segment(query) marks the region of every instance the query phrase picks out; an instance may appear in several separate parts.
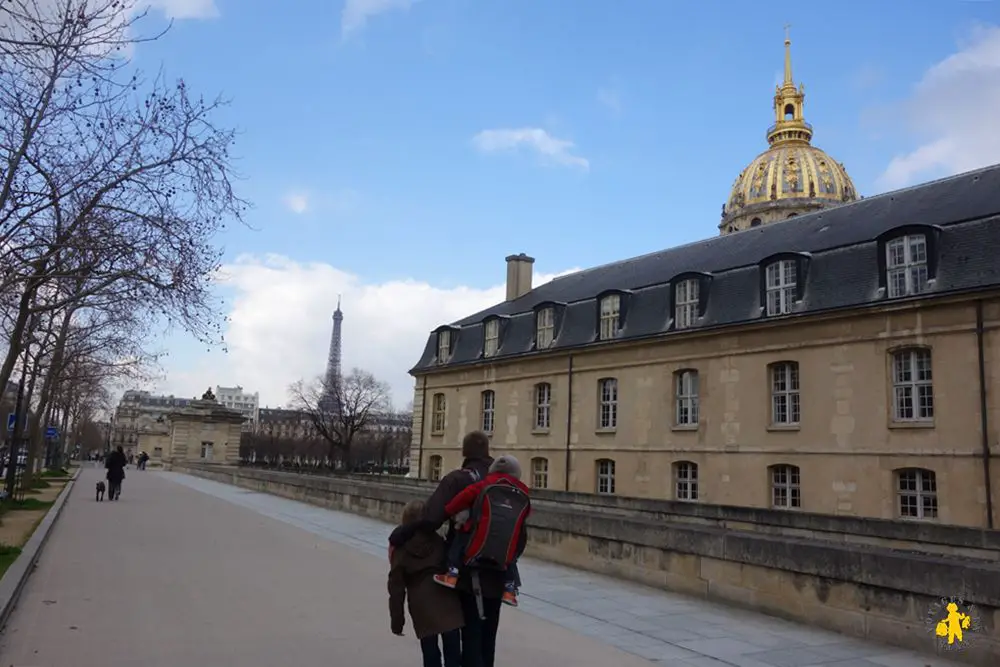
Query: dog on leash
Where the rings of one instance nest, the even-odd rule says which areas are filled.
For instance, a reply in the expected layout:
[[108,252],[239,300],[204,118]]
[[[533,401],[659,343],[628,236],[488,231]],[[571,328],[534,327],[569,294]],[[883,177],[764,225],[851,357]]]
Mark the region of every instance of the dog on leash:
[[96,502],[102,502],[106,489],[106,485],[104,481],[98,481],[96,485]]

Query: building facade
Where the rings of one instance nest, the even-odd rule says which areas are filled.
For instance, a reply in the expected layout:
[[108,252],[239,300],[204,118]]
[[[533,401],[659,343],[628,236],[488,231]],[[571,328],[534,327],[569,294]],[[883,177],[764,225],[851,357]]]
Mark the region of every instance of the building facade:
[[253,432],[259,420],[259,392],[250,393],[245,391],[242,386],[232,387],[216,386],[215,395],[218,402],[227,408],[238,411],[244,418],[243,430]]
[[[189,406],[195,400],[172,396],[156,395],[148,391],[129,390],[124,393],[117,406],[111,423],[108,444],[113,448],[121,446],[127,454],[135,455],[142,451],[139,437],[150,434],[166,434],[169,428],[167,418],[170,413]],[[158,454],[149,450],[147,454],[156,458]]]
[[507,301],[433,331],[415,368],[414,448],[422,477],[436,478],[461,464],[460,443],[464,433],[478,428],[492,435],[494,453],[510,452],[523,461],[527,483],[540,488],[845,515],[994,527],[1000,494],[1000,322],[1000,165],[886,194],[561,277],[531,290],[531,257],[509,256]]
[[492,434],[495,450],[513,453],[523,460],[535,487],[875,517],[925,519],[972,526],[988,526],[990,506],[1000,502],[1000,446],[1000,274],[991,267],[1000,248],[1000,166],[906,191],[877,197],[829,212],[724,237],[561,278],[433,334],[414,372],[417,378],[415,433],[423,476],[434,477],[460,464],[459,444],[463,433],[477,428]]

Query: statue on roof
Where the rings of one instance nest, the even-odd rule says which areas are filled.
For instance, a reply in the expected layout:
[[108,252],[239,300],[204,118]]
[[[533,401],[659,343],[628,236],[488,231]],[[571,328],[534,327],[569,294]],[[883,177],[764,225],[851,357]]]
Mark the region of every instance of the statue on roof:
[[202,396],[202,400],[209,401],[215,401],[216,398],[210,387],[206,391]]

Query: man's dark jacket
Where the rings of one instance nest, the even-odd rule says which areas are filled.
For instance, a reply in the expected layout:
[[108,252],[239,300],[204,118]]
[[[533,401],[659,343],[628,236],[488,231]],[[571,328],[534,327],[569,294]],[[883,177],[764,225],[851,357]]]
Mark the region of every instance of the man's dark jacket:
[[[448,473],[439,483],[436,489],[426,503],[424,520],[418,523],[397,527],[389,537],[390,544],[397,547],[407,542],[413,535],[417,527],[437,530],[449,519],[444,507],[466,487],[486,477],[493,458],[465,459],[461,468]],[[479,570],[482,593],[484,598],[493,599],[503,597],[505,574],[499,571],[487,570]],[[458,589],[468,592],[472,591],[471,579],[464,572],[458,583]],[[526,545],[527,529],[523,527],[521,533],[517,553],[519,558]],[[454,535],[455,526],[451,521],[446,539],[449,545]]]

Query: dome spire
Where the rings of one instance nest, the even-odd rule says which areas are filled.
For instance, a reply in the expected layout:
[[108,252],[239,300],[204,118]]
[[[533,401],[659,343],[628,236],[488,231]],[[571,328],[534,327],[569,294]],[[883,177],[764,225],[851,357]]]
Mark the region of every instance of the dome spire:
[[783,86],[786,87],[790,86],[794,88],[794,82],[792,72],[792,64],[790,46],[791,46],[790,33],[791,24],[787,24],[784,26],[785,30],[785,39],[784,43],[785,49],[784,78]]
[[804,103],[804,85],[796,88],[792,72],[790,25],[786,25],[784,45],[785,49],[784,68],[784,79],[782,84],[776,88],[774,100],[775,122],[767,131],[767,140],[770,145],[797,144],[809,144],[812,137],[812,128],[804,119],[803,111]]

